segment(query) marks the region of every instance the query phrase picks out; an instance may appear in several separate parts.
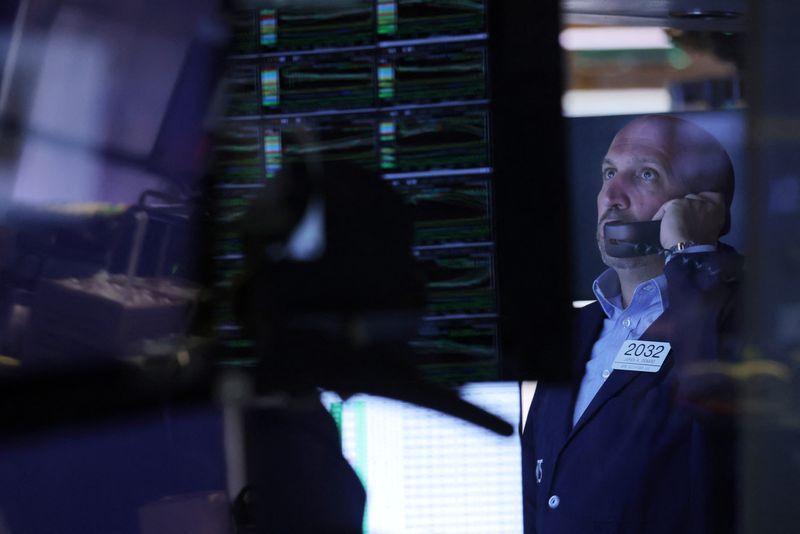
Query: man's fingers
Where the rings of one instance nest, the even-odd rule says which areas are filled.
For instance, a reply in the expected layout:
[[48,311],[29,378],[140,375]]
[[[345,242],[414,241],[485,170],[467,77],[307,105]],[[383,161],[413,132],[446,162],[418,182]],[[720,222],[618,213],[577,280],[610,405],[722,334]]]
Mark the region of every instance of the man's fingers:
[[653,216],[651,220],[663,220],[668,212],[677,214],[679,213],[688,214],[692,212],[697,212],[699,207],[699,212],[708,212],[720,213],[725,204],[724,196],[720,193],[710,192],[690,193],[682,197],[669,200],[662,205]]
[[679,202],[682,199],[671,199],[664,203],[658,210],[651,220],[661,220],[665,216],[667,209]]
[[699,192],[696,196],[713,204],[720,206],[724,205],[725,201],[723,193],[713,192]]

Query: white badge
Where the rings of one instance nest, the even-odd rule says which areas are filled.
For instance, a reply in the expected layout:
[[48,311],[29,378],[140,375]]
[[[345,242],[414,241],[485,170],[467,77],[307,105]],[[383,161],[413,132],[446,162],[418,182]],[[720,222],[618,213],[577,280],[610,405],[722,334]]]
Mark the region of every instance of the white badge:
[[671,346],[668,342],[664,342],[637,340],[628,340],[624,342],[613,363],[612,368],[616,370],[625,370],[647,372],[658,372],[671,348]]

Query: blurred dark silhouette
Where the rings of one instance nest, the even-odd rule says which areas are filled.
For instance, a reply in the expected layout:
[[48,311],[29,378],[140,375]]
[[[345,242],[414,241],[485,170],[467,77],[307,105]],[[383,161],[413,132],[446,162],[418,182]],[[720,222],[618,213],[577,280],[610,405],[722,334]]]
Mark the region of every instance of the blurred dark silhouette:
[[378,174],[347,163],[302,162],[286,166],[264,188],[240,220],[246,266],[235,291],[235,310],[246,335],[253,340],[258,363],[254,372],[255,390],[263,402],[255,401],[245,413],[247,484],[236,506],[238,523],[249,525],[253,532],[361,532],[365,495],[360,483],[342,456],[338,431],[317,398],[317,387],[336,391],[345,398],[357,391],[389,397],[436,409],[509,436],[510,425],[459,398],[457,393],[423,380],[413,365],[407,342],[413,336],[424,305],[424,279],[412,253],[412,219],[401,199]]

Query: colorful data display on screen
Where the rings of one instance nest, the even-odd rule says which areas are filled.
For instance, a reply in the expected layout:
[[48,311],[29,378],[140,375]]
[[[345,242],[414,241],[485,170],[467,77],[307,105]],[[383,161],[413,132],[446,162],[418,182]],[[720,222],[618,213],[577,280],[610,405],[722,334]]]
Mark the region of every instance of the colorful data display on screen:
[[[418,335],[409,342],[416,362],[428,377],[447,383],[497,379],[499,366],[494,233],[490,56],[491,38],[488,32],[488,3],[482,0],[358,0],[347,2],[290,3],[266,2],[234,16],[233,53],[229,61],[225,113],[216,143],[215,244],[217,279],[222,289],[232,286],[240,273],[243,257],[236,221],[246,207],[248,198],[287,165],[302,162],[349,162],[376,172],[389,182],[410,207],[415,231],[413,252],[427,278],[427,301]],[[219,327],[230,347],[237,345],[239,332],[231,306],[221,306]]]

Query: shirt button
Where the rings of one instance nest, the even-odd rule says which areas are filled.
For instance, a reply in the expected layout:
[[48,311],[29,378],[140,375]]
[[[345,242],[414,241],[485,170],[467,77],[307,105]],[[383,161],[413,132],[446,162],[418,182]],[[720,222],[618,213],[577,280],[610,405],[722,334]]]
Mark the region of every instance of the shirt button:
[[653,286],[650,284],[646,284],[648,285],[643,286],[643,290],[648,292],[653,290]]
[[603,379],[607,379],[610,375],[611,374],[610,370],[606,369],[602,371],[601,375]]
[[622,325],[626,328],[630,327],[631,322],[630,318],[627,318],[622,321]]
[[548,503],[549,508],[554,509],[558,507],[560,503],[560,498],[556,495],[554,495],[549,498]]

